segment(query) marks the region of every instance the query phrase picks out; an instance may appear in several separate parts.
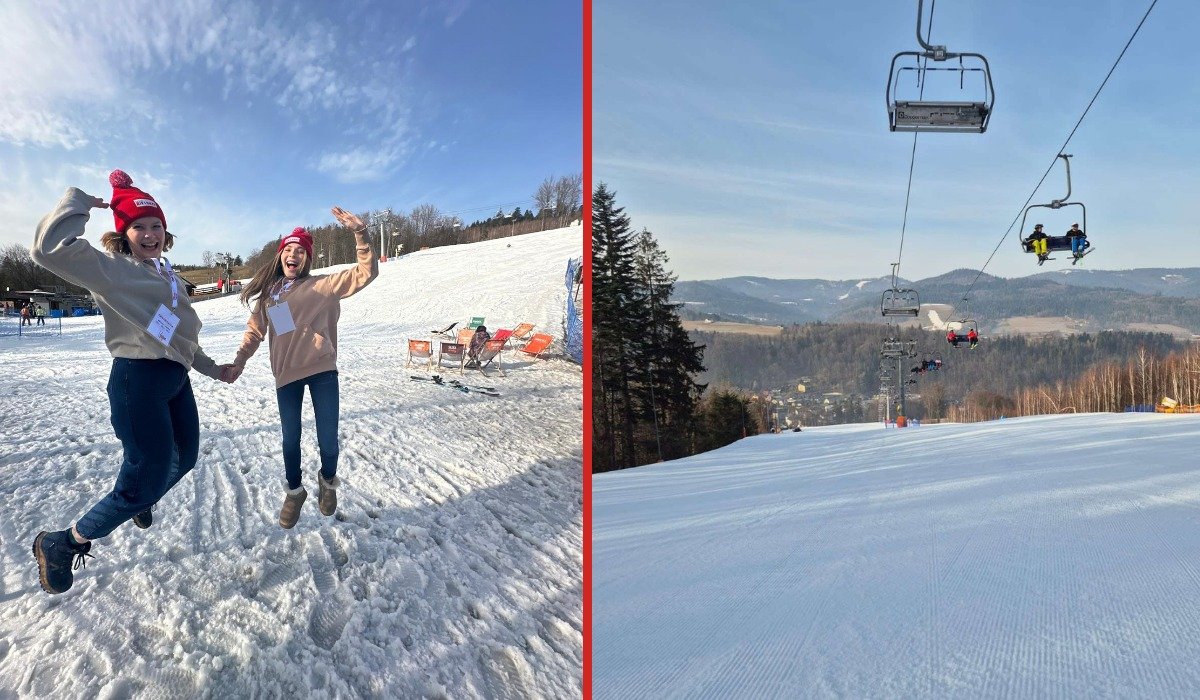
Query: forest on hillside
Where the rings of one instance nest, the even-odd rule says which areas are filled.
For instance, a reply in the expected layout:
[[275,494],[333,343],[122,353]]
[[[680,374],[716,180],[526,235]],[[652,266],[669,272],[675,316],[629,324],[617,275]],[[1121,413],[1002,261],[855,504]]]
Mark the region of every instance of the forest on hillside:
[[[960,314],[969,314],[978,321],[982,332],[992,331],[1005,319],[1016,316],[1066,316],[1083,323],[1086,330],[1120,329],[1130,324],[1152,323],[1176,325],[1200,334],[1200,300],[1189,283],[1170,284],[1178,275],[1162,275],[1156,288],[1150,270],[1127,270],[1127,282],[1117,273],[1099,273],[1096,278],[1112,284],[1126,283],[1138,289],[1077,284],[1085,275],[1006,279],[959,270],[909,286],[919,291],[922,304],[949,304]],[[880,317],[880,279],[861,282],[810,280],[774,280],[763,278],[733,278],[725,280],[680,282],[676,294],[683,318],[778,324],[798,324],[820,321],[835,323],[869,322]],[[962,302],[965,288],[971,290],[970,302]]]
[[[706,371],[698,378],[702,383],[725,384],[748,391],[791,389],[803,382],[809,392],[842,392],[868,398],[878,393],[880,350],[889,328],[878,324],[855,323],[849,324],[815,323],[786,327],[781,335],[772,337],[692,331],[693,340],[704,345]],[[1121,332],[1086,333],[1064,337],[985,336],[976,349],[950,347],[942,332],[905,329],[901,337],[917,341],[918,357],[904,361],[906,371],[928,355],[940,355],[943,361],[941,371],[924,373],[910,390],[918,393],[925,387],[941,383],[947,401],[959,401],[975,390],[1011,394],[1030,387],[1071,381],[1096,365],[1108,362],[1124,363],[1143,352],[1151,358],[1162,358],[1187,346],[1166,334]]]

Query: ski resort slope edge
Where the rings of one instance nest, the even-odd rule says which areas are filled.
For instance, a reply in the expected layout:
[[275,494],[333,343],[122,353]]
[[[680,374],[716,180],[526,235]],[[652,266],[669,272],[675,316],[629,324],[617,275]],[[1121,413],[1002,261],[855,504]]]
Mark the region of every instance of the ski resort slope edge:
[[1083,414],[887,430],[876,424],[828,427],[745,439],[719,450],[681,460],[593,477],[594,690],[596,698],[863,697],[1197,697],[1200,690],[1200,470],[1195,457],[1200,438],[1200,415]]

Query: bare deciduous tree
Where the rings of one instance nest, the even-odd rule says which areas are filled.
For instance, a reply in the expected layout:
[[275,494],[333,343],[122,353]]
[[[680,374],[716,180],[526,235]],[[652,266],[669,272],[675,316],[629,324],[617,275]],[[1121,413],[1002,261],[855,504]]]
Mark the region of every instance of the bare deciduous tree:
[[418,237],[423,237],[427,236],[436,230],[442,227],[444,217],[436,206],[429,204],[423,204],[413,209],[408,218],[410,219],[414,234]]
[[549,215],[554,212],[556,188],[554,177],[547,177],[538,187],[533,197],[536,209],[539,215]]
[[557,179],[554,184],[554,202],[553,207],[556,215],[559,219],[560,226],[564,226],[568,223],[567,218],[580,208],[583,189],[582,174],[564,176]]

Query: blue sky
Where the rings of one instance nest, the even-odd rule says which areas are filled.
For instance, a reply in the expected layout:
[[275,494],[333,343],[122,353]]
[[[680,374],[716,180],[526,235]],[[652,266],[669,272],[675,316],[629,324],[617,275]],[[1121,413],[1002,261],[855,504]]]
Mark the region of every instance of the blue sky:
[[[916,49],[916,1],[760,2],[752,9],[717,0],[645,3],[633,0],[595,0],[594,14],[593,178],[609,184],[637,227],[653,230],[682,280],[757,275],[781,278],[848,279],[886,275],[898,257],[913,134],[888,131],[884,91],[893,54]],[[979,269],[997,246],[1151,2],[939,0],[933,19],[932,41],[953,51],[983,53],[991,64],[997,99],[986,134],[921,134],[900,275],[914,280],[963,267]],[[1200,183],[1200,133],[1193,127],[1200,110],[1200,79],[1193,45],[1200,4],[1160,1],[1071,143],[1073,199],[1087,205],[1089,235],[1095,247],[1085,266],[1101,269],[1200,266],[1196,196]],[[1009,278],[1038,271],[1032,256],[1021,253],[1013,230],[986,271]],[[956,77],[931,75],[925,98],[976,99],[979,90],[959,90]],[[1063,168],[1056,166],[1032,202],[1048,202],[1065,194]],[[1049,233],[1063,233],[1079,216],[1077,208],[1039,214]]]
[[[0,82],[0,162],[5,184],[0,193],[0,245],[30,244],[35,225],[70,185],[108,199],[107,172],[119,167],[159,200],[179,241],[171,256],[175,262],[198,263],[204,249],[247,254],[298,225],[329,223],[332,204],[357,212],[388,207],[404,212],[427,202],[470,221],[491,215],[499,206],[532,208],[532,195],[543,178],[582,172],[581,5],[550,0],[504,3],[440,0],[256,2],[244,0],[81,3],[38,0],[1,3]],[[94,239],[112,226],[110,214],[94,215],[87,230]]]

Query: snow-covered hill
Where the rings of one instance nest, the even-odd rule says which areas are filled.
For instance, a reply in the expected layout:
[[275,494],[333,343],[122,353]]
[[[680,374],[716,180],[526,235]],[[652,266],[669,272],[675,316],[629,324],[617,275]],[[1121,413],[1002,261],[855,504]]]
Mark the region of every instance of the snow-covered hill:
[[706,455],[594,477],[594,686],[596,698],[1003,697],[1197,697],[1200,689],[1200,468],[1195,459],[1200,416],[1094,414],[1013,419],[986,423],[885,430],[879,425],[837,426],[753,437]]
[[[40,591],[30,545],[38,530],[65,528],[111,486],[122,455],[109,423],[105,389],[110,363],[99,318],[68,319],[60,336],[0,337],[0,412],[5,424],[0,463],[0,697],[572,697],[582,693],[582,375],[578,366],[559,359],[535,360],[505,354],[507,377],[490,377],[502,397],[467,394],[409,379],[405,340],[457,320],[484,315],[491,330],[527,321],[561,339],[567,259],[582,254],[582,229],[574,227],[476,244],[434,249],[387,261],[375,283],[343,303],[339,332],[343,485],[337,518],[323,518],[310,497],[296,529],[284,532],[276,522],[284,491],[277,408],[265,343],[236,385],[224,385],[192,372],[201,418],[201,459],[196,469],[159,504],[150,531],[126,524],[91,550],[96,556],[68,593],[53,597]],[[248,311],[231,297],[196,304],[204,325],[200,342],[217,362],[230,361],[241,337]],[[305,403],[305,486],[315,490],[316,450],[311,407]]]

